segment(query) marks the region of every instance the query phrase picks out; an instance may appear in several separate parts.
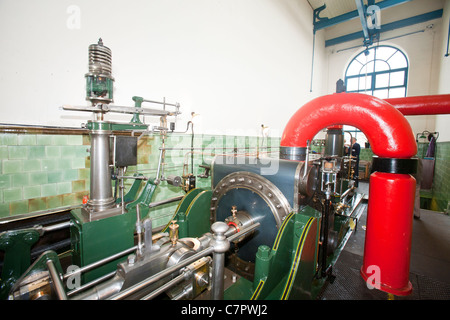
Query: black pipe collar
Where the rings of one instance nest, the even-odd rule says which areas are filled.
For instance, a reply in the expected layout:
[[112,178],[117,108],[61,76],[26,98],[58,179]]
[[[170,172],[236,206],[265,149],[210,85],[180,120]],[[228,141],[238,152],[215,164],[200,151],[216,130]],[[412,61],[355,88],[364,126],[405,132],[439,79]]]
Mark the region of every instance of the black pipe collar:
[[372,167],[372,172],[384,172],[388,173],[409,174],[413,174],[417,173],[418,158],[401,159],[395,158],[381,158],[377,156],[373,156]]

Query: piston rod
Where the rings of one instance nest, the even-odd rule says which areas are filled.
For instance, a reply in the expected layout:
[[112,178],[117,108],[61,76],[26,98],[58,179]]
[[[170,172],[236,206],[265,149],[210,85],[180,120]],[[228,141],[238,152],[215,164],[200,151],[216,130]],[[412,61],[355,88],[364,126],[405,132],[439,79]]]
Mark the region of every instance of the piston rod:
[[64,289],[61,279],[58,272],[57,271],[52,260],[47,260],[46,264],[47,266],[57,295],[60,300],[67,300],[67,296]]
[[209,247],[189,257],[178,264],[168,268],[130,287],[116,294],[109,298],[109,300],[119,300],[123,299],[144,288],[151,284],[156,282],[184,267],[192,263],[201,258],[210,254],[214,251],[214,247]]

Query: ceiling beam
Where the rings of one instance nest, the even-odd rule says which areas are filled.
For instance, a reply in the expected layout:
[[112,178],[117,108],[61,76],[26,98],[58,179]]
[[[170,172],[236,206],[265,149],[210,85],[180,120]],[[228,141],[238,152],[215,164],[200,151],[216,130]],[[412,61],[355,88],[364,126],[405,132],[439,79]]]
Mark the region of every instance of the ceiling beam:
[[[319,16],[320,11],[323,11],[326,8],[322,6],[322,7],[314,10],[314,31],[316,31],[330,27],[359,17],[359,12],[356,10],[337,16],[333,18],[322,18]],[[384,0],[375,4],[380,8],[380,10],[388,8],[405,3],[412,0]],[[317,10],[320,10],[318,13]],[[363,0],[356,0],[359,1]]]
[[[405,27],[424,22],[435,19],[441,18],[443,14],[443,9],[439,9],[434,11],[412,17],[400,20],[382,25],[379,31],[381,33]],[[338,44],[358,39],[364,39],[365,37],[363,31],[353,33],[331,39],[325,41],[325,47],[327,47]]]

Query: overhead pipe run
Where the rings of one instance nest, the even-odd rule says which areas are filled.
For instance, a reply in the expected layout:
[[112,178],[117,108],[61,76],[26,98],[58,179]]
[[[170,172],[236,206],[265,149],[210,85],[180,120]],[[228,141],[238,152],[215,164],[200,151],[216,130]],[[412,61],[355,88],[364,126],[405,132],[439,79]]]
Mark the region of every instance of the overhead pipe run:
[[323,128],[339,125],[350,125],[358,128],[367,136],[375,155],[373,163],[375,171],[370,178],[368,212],[363,264],[360,275],[373,287],[396,295],[409,295],[412,290],[409,275],[414,198],[416,180],[410,175],[416,172],[417,159],[410,159],[418,153],[414,135],[408,122],[403,115],[388,102],[368,95],[355,93],[341,93],[319,97],[302,106],[292,117],[287,124],[282,136],[280,146],[280,158],[294,160],[305,160],[307,141],[312,141],[313,137]]
[[445,95],[438,95],[420,96],[408,97],[385,99],[385,101],[392,105],[404,115],[406,116],[415,115],[431,115],[446,114],[450,114],[450,94]]

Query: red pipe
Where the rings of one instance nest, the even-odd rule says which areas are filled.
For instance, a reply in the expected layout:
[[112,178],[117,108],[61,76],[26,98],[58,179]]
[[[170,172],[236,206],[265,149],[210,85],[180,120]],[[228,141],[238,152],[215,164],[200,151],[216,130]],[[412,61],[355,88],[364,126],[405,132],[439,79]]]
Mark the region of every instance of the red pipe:
[[[366,280],[372,279],[372,270],[376,271],[374,287],[384,291],[398,295],[405,295],[410,293],[412,287],[409,281],[409,271],[412,228],[413,202],[415,191],[415,179],[408,174],[376,172],[370,176],[370,191],[363,265],[361,269],[361,275]],[[353,93],[340,93],[316,98],[303,106],[295,113],[286,126],[281,139],[281,149],[287,149],[306,148],[307,140],[312,141],[313,137],[322,129],[327,127],[344,124],[356,127],[365,133],[372,147],[373,152],[381,158],[406,159],[416,156],[417,148],[414,135],[408,122],[402,114],[386,101],[368,95]]]
[[[413,223],[412,214],[414,206],[415,180],[410,174],[396,174],[380,172],[375,172],[370,177],[369,199],[364,251],[363,265],[360,272],[364,280],[373,287],[400,296],[409,295],[413,289],[409,279],[409,266],[411,250],[412,225]],[[373,213],[384,213],[382,217]],[[390,194],[395,195],[390,198]]]
[[402,114],[385,101],[368,95],[355,93],[340,93],[320,97],[308,102],[294,114],[285,127],[280,143],[281,147],[306,147],[308,140],[312,141],[314,137],[321,129],[336,125],[350,125],[358,128],[365,133],[371,145],[373,152],[380,157],[395,158],[410,158],[417,153],[415,138],[409,123]]
[[404,115],[429,115],[446,114],[450,114],[450,95],[439,95],[421,96],[411,97],[397,98],[385,99],[385,101],[391,104]]

